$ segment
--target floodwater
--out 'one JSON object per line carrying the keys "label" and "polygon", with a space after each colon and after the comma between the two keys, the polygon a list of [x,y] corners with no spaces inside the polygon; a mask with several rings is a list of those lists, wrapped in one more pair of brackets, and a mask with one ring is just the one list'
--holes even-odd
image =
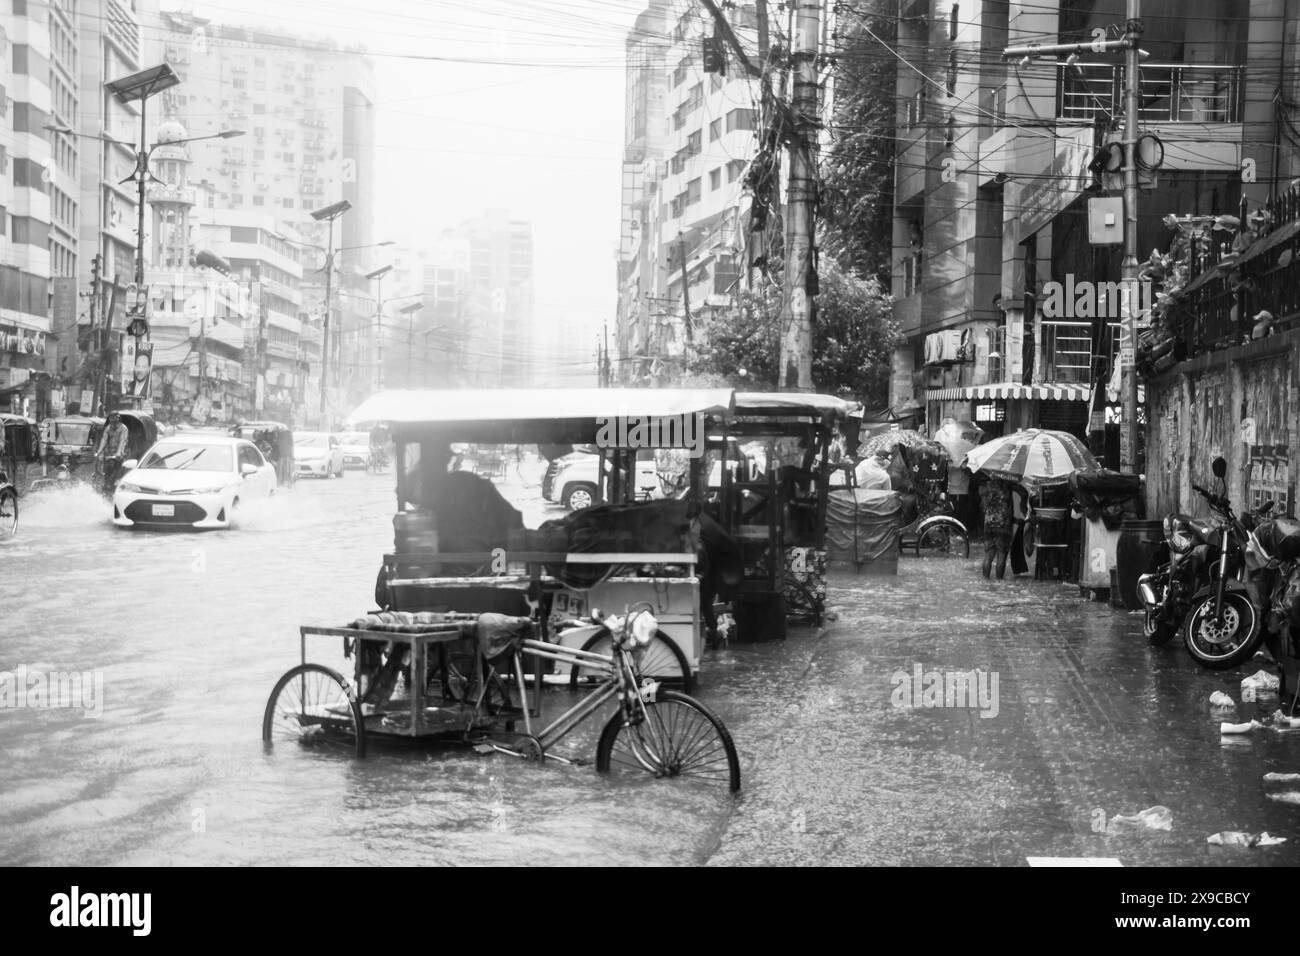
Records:
{"label": "floodwater", "polygon": [[[392,476],[349,472],[345,480],[302,482],[228,531],[199,534],[118,531],[109,524],[106,504],[82,491],[23,501],[21,534],[0,548],[0,671],[93,671],[102,676],[101,710],[0,708],[0,864],[753,864],[1023,864],[1028,856],[1113,856],[1125,864],[1300,863],[1300,806],[1268,800],[1265,771],[1300,771],[1300,732],[1221,737],[1206,701],[1216,688],[1238,697],[1237,683],[1261,664],[1220,674],[1198,669],[1178,645],[1148,649],[1137,617],[1080,598],[1076,589],[1052,582],[982,580],[977,561],[903,559],[897,578],[833,576],[830,598],[840,617],[821,631],[794,631],[784,643],[729,646],[706,656],[697,694],[725,720],[740,751],[744,789],[738,798],[687,782],[603,777],[590,767],[426,747],[374,748],[365,760],[295,748],[262,751],[261,716],[274,681],[299,660],[299,624],[342,624],[371,609],[377,564],[392,544]],[[901,688],[919,671],[984,671],[998,677],[982,706],[931,707]],[[530,527],[562,512],[543,503],[527,470],[502,486],[522,504]],[[1205,837],[1219,830],[1267,831],[1290,839],[1278,848],[1209,848]],[[1168,831],[1112,823],[1156,804],[1170,808]],[[560,744],[561,753],[593,758],[599,719]],[[336,641],[308,646],[309,659],[341,665]],[[1230,719],[1249,720],[1255,705],[1239,704]],[[568,703],[568,691],[553,691],[549,708]]]}

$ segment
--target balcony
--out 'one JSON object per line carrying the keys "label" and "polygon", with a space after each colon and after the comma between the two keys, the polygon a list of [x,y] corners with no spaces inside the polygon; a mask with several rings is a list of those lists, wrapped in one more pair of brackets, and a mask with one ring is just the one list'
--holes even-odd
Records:
{"label": "balcony", "polygon": [[[1139,123],[1235,123],[1241,121],[1245,66],[1144,63],[1140,72]],[[1108,63],[1081,63],[1071,67],[1061,61],[1058,65],[1057,116],[1062,119],[1092,121],[1099,116],[1122,116],[1124,112],[1124,67]]]}
{"label": "balcony", "polygon": [[[1056,384],[1067,384],[1071,383],[1090,384],[1092,376],[1091,359],[1093,352],[1092,323],[1052,323],[1044,322],[1041,328],[1042,344],[1042,381]],[[1111,323],[1103,346],[1112,352],[1116,351],[1119,325]]]}

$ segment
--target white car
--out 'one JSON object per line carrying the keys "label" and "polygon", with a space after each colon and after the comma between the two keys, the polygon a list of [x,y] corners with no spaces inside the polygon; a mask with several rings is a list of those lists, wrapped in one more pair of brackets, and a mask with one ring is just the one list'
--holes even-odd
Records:
{"label": "white car", "polygon": [[234,511],[242,501],[268,498],[276,489],[276,472],[252,442],[219,434],[182,433],[157,441],[139,462],[129,460],[123,463],[128,472],[119,480],[113,495],[113,523],[120,527],[190,527],[196,529],[230,528]]}
{"label": "white car", "polygon": [[370,437],[368,433],[360,432],[346,432],[336,435],[343,455],[343,463],[344,467],[368,468],[370,461]]}
{"label": "white car", "polygon": [[337,436],[321,432],[297,432],[294,437],[294,465],[296,475],[327,478],[335,476],[344,477],[344,454]]}
{"label": "white car", "polygon": [[[601,503],[597,479],[599,456],[583,452],[574,452],[551,462],[543,480],[543,496],[548,500],[562,504],[568,510],[579,510]],[[643,500],[662,498],[663,492],[654,460],[638,460],[636,464],[636,499]]]}

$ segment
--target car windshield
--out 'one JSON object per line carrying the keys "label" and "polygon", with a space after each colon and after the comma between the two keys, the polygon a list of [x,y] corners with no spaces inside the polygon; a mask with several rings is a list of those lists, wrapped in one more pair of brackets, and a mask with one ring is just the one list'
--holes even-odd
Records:
{"label": "car windshield", "polygon": [[327,438],[324,434],[314,433],[297,435],[294,443],[296,448],[324,448],[328,446]]}
{"label": "car windshield", "polygon": [[183,444],[160,444],[149,452],[140,466],[143,469],[210,471],[226,472],[233,471],[232,448],[223,445]]}
{"label": "car windshield", "polygon": [[352,445],[364,445],[369,444],[369,436],[363,433],[357,432],[349,432],[338,435],[341,444]]}

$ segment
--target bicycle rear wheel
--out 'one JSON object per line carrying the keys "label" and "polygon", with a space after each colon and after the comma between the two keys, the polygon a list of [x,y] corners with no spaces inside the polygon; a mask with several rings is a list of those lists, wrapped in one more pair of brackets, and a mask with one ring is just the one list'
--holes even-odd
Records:
{"label": "bicycle rear wheel", "polygon": [[356,757],[365,757],[366,736],[361,709],[353,688],[338,672],[318,664],[297,665],[284,674],[277,683],[268,700],[264,714],[262,737],[266,747],[292,742],[342,751],[352,750]]}
{"label": "bicycle rear wheel", "polygon": [[670,690],[661,690],[654,701],[646,703],[646,719],[635,726],[626,725],[621,707],[604,727],[597,749],[596,768],[599,772],[649,773],[656,777],[687,777],[715,784],[725,784],[732,793],[739,791],[741,784],[739,760],[731,736],[719,718],[698,701],[684,694]]}
{"label": "bicycle rear wheel", "polygon": [[[675,641],[661,630],[657,630],[643,650],[637,660],[640,676],[687,690],[691,690],[691,671],[689,662]],[[581,684],[595,683],[608,675],[608,668],[598,665],[572,665],[570,673],[570,688],[575,689]],[[608,630],[602,630],[587,640],[581,650],[613,657],[612,637]]]}

